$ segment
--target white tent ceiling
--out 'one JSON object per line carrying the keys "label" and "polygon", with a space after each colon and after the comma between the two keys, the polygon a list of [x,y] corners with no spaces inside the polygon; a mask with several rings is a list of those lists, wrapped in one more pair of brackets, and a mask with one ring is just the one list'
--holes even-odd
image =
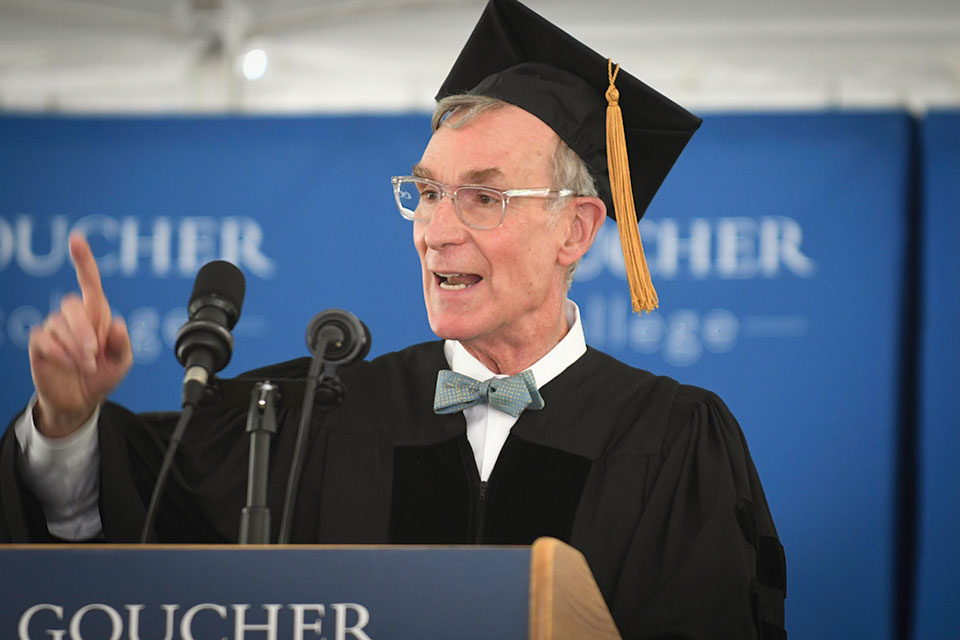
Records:
{"label": "white tent ceiling", "polygon": [[[101,0],[0,0],[0,109],[52,112],[279,112],[398,111],[429,109],[434,93],[482,10],[484,0]],[[693,0],[685,3],[642,0],[528,0],[531,7],[668,95],[693,109],[764,109],[900,107],[915,109],[960,105],[960,3],[956,0],[806,0],[800,3],[745,0]],[[238,67],[243,54],[257,47],[268,54],[267,72],[257,80],[245,80]]]}

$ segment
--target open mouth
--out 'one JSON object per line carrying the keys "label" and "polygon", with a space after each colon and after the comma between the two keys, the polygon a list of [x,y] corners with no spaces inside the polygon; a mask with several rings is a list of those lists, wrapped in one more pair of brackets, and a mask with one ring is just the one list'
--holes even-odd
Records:
{"label": "open mouth", "polygon": [[444,273],[434,272],[440,288],[446,290],[461,290],[475,285],[481,281],[482,277],[474,274],[452,273]]}

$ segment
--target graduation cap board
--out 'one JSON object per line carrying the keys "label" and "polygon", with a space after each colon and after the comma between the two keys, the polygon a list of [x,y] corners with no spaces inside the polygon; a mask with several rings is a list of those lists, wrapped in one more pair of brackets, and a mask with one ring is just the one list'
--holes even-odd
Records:
{"label": "graduation cap board", "polygon": [[521,108],[543,120],[586,163],[610,217],[617,219],[634,310],[648,312],[659,306],[643,253],[637,223],[701,120],[515,0],[490,0],[481,17],[437,95],[437,99],[464,93],[493,97]]}

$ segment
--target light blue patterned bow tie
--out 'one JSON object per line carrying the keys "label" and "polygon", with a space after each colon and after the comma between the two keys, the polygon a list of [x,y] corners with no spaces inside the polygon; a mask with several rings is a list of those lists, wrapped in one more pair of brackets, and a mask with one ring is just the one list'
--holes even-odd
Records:
{"label": "light blue patterned bow tie", "polygon": [[540,410],[545,406],[537,387],[532,370],[527,370],[516,375],[504,378],[492,378],[482,382],[450,370],[440,370],[438,376],[434,404],[434,412],[440,414],[456,413],[484,402],[514,417],[518,417],[526,409]]}

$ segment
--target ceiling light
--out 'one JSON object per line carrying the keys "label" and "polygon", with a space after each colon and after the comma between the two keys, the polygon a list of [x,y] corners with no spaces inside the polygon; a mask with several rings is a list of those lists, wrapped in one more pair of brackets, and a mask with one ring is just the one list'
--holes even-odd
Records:
{"label": "ceiling light", "polygon": [[263,76],[268,66],[268,57],[264,50],[260,49],[252,49],[243,55],[242,70],[243,74],[246,79],[252,81],[256,80]]}

